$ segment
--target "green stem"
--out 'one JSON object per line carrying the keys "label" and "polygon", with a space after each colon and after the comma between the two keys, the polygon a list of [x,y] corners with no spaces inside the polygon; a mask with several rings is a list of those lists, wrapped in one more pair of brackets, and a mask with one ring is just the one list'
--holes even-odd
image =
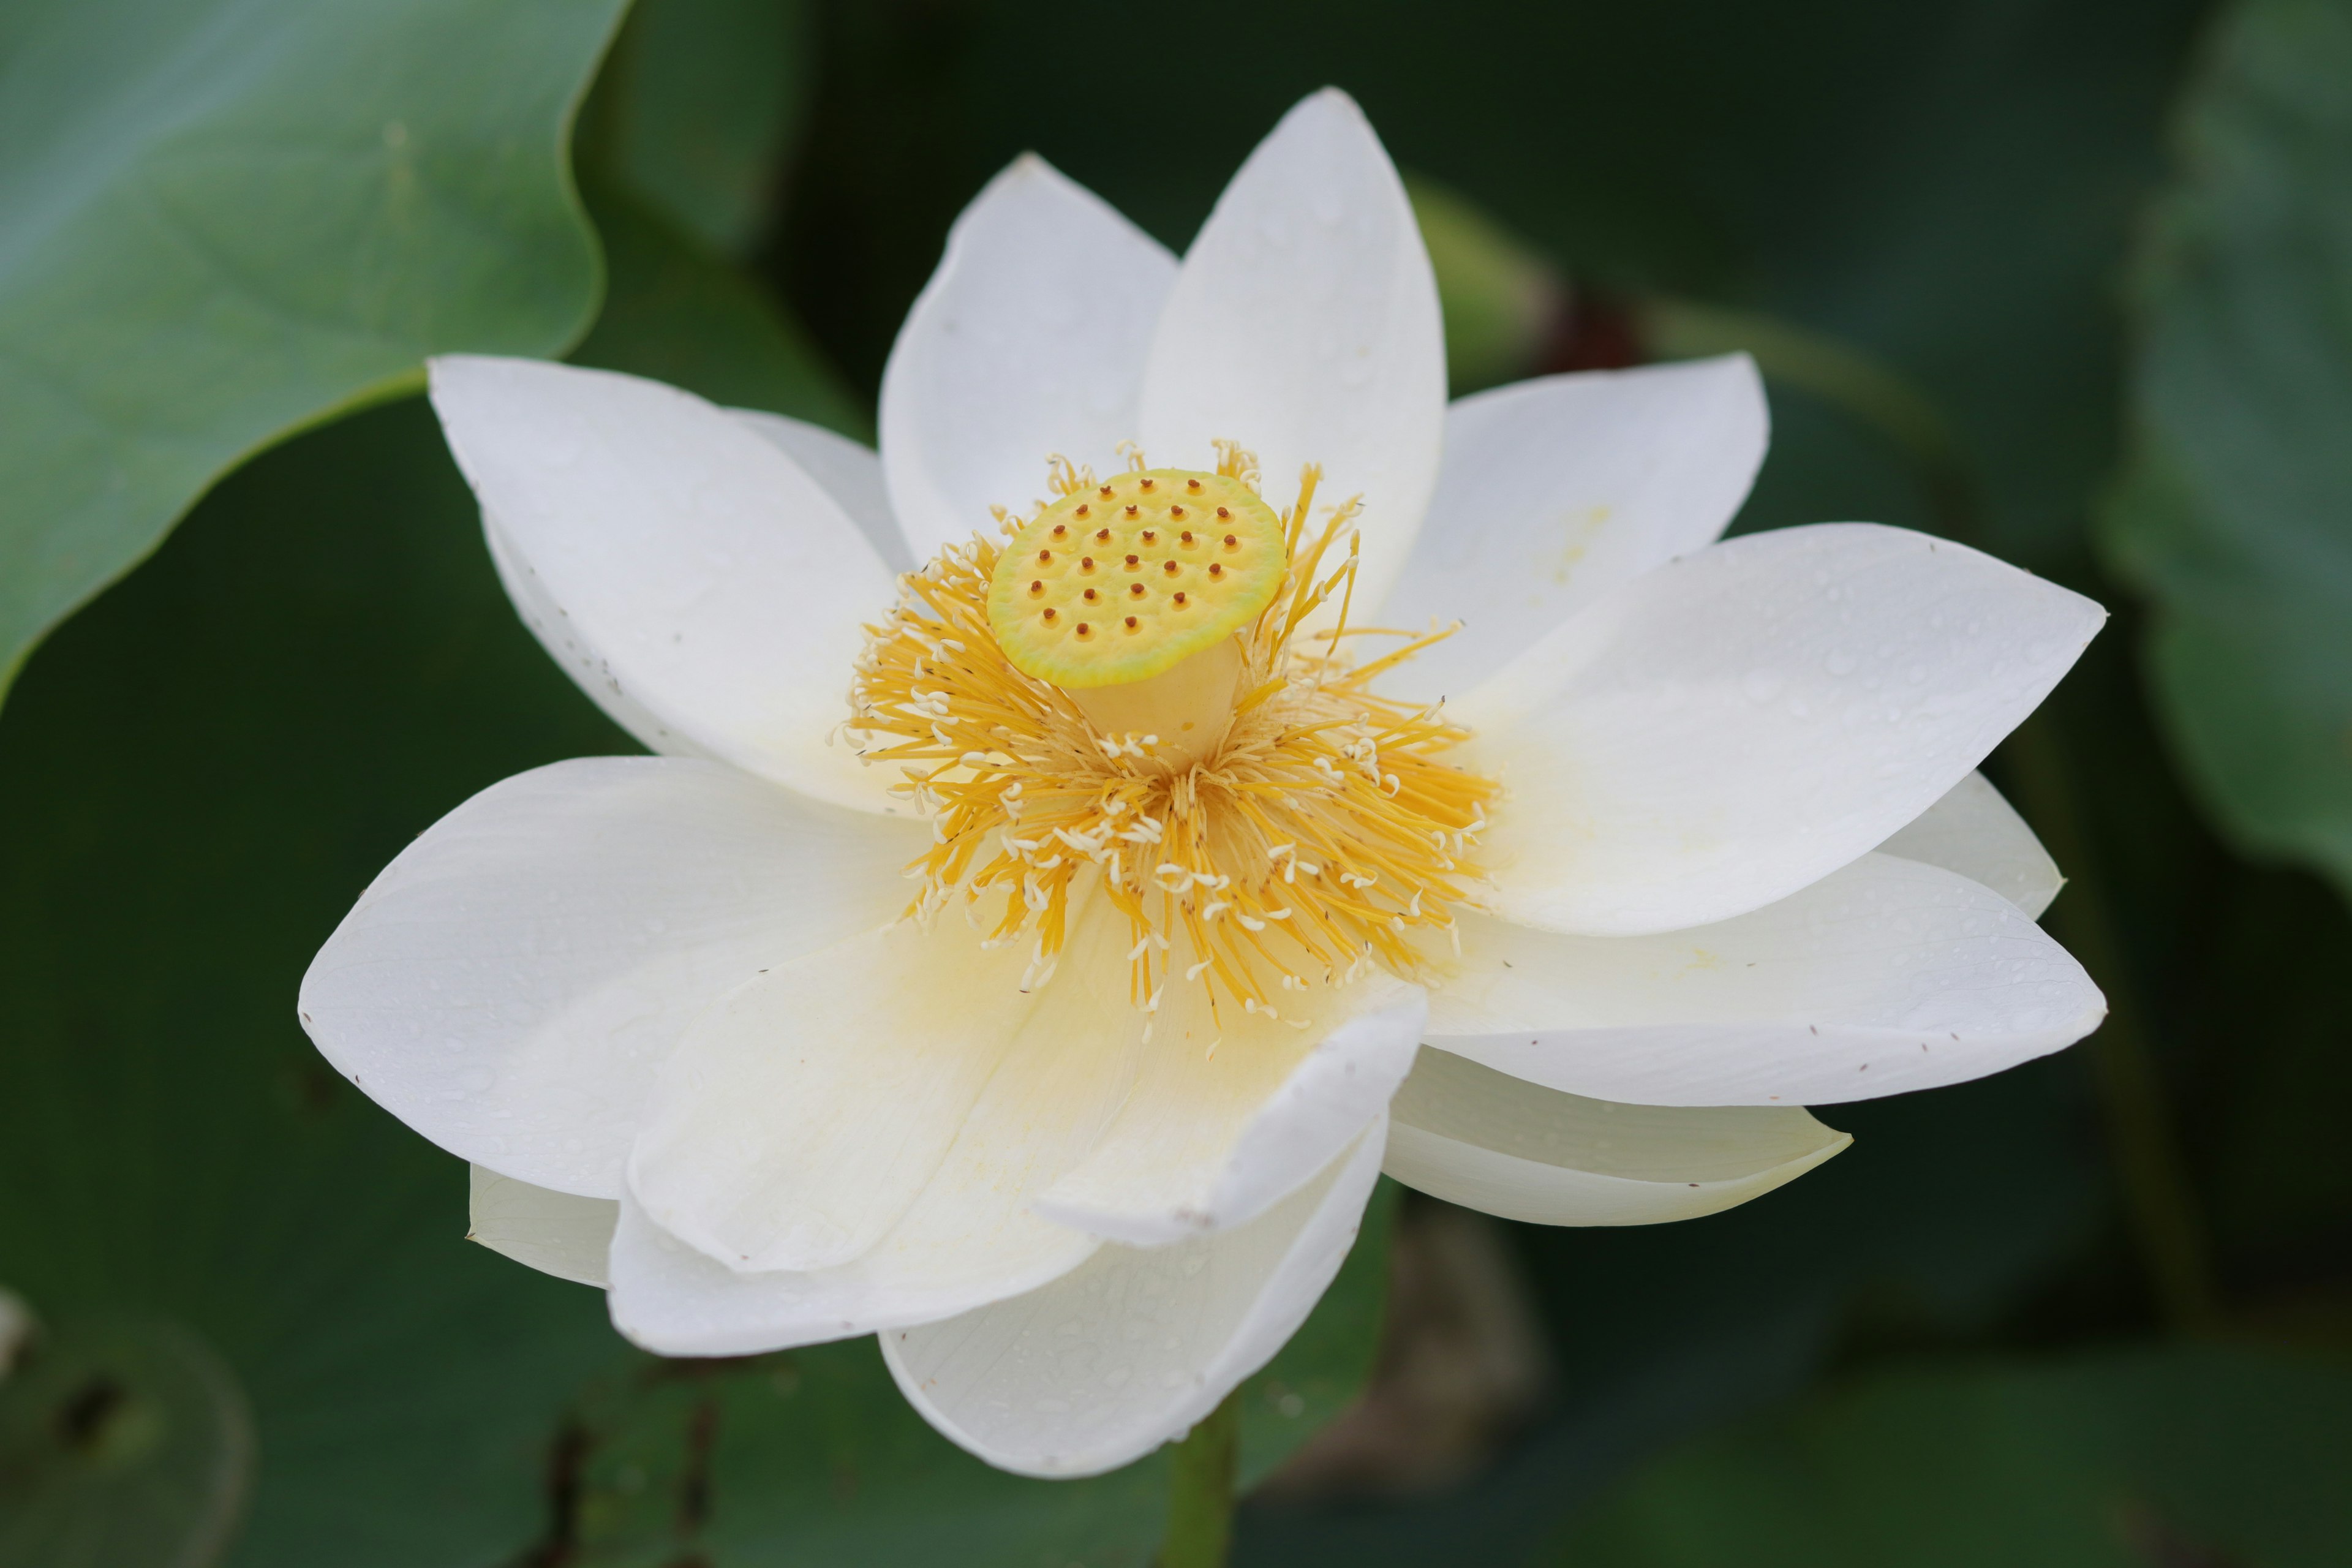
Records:
{"label": "green stem", "polygon": [[1230,1551],[1238,1451],[1240,1392],[1237,1387],[1175,1447],[1171,1470],[1169,1527],[1158,1568],[1224,1568]]}

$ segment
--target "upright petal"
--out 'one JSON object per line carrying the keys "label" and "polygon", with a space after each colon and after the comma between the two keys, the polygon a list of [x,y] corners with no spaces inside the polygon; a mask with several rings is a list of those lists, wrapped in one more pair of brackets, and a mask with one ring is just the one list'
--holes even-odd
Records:
{"label": "upright petal", "polygon": [[1138,393],[1153,328],[1177,271],[1170,253],[1105,203],[1033,154],[1017,159],[974,199],[950,230],[944,258],[903,324],[885,371],[881,399],[881,445],[890,494],[916,561],[928,560],[943,544],[992,530],[992,504],[1024,510],[1045,491],[1049,453],[1103,467],[1114,462],[1116,446],[1139,433]]}
{"label": "upright petal", "polygon": [[1248,1225],[1151,1250],[1107,1244],[1082,1266],[1041,1289],[937,1323],[884,1333],[883,1353],[902,1392],[928,1421],[956,1444],[1001,1468],[1045,1478],[1096,1475],[1140,1457],[1195,1425],[1288,1341],[1329,1284],[1352,1244],[1378,1170],[1385,1127],[1382,1118],[1329,1167]]}
{"label": "upright petal", "polygon": [[1423,1049],[1393,1102],[1384,1171],[1402,1184],[1453,1203],[1518,1221],[1561,1226],[1624,1226],[1675,1221],[1720,1212],[1771,1191],[1838,1153],[1853,1141],[1794,1107],[1646,1107],[1592,1100],[1544,1089],[1434,1047]]}
{"label": "upright petal", "polygon": [[1142,440],[1151,462],[1202,469],[1213,465],[1213,439],[1233,438],[1259,455],[1267,499],[1286,508],[1306,463],[1324,466],[1326,502],[1363,497],[1358,606],[1381,604],[1406,561],[1437,477],[1446,388],[1443,331],[1433,271],[1402,184],[1368,121],[1346,94],[1328,89],[1297,105],[1242,165],[1187,254],[1153,340],[1142,393]]}
{"label": "upright petal", "polygon": [[832,496],[778,447],[694,395],[639,378],[540,362],[457,356],[432,361],[432,398],[457,460],[481,500],[503,577],[531,584],[515,595],[527,620],[571,675],[633,728],[657,749],[718,757],[819,798],[870,811],[904,811],[887,791],[887,770],[864,770],[849,747],[827,743],[847,710],[845,691],[868,622],[892,605],[891,575]]}
{"label": "upright petal", "polygon": [[469,1227],[467,1238],[533,1268],[564,1279],[602,1288],[608,1284],[608,1258],[621,1205],[614,1201],[562,1193],[508,1178],[479,1165],[469,1166]]}
{"label": "upright petal", "polygon": [[504,1174],[563,1192],[614,1198],[659,1065],[700,1011],[760,969],[835,943],[893,919],[906,895],[895,869],[925,847],[922,826],[827,807],[720,764],[679,759],[625,758],[563,762],[509,779],[473,797],[424,833],[377,878],[320,950],[304,978],[298,1004],[302,1023],[326,1058],[387,1110],[442,1148]]}
{"label": "upright petal", "polygon": [[859,442],[809,422],[761,410],[728,409],[729,415],[790,457],[833,498],[891,573],[903,573],[921,564],[914,559],[892,510],[878,453]]}
{"label": "upright petal", "polygon": [[1459,620],[1460,630],[1396,670],[1383,688],[1425,700],[1463,694],[1584,606],[1651,569],[1715,542],[1745,500],[1765,451],[1769,420],[1761,381],[1748,355],[1693,363],[1551,376],[1457,400],[1446,412],[1444,463],[1424,524],[1401,580],[1377,616],[1381,624],[1415,631]]}
{"label": "upright petal", "polygon": [[1249,1222],[1325,1166],[1381,1110],[1410,1068],[1427,1007],[1421,989],[1381,974],[1344,987],[1278,993],[1283,1017],[1245,1012],[1228,999],[1213,1017],[1200,988],[1171,981],[1125,1104],[1094,1149],[1034,1202],[1040,1215],[1130,1246],[1152,1247]]}
{"label": "upright petal", "polygon": [[1549,636],[1471,694],[1454,712],[1480,735],[1465,760],[1501,776],[1508,793],[1483,845],[1498,913],[1520,922],[1572,933],[1622,934],[1674,930],[1725,919],[1785,897],[1874,847],[1956,785],[2054,687],[2105,618],[2095,603],[1965,547],[1909,531],[1863,524],[1823,524],[1743,537],[1685,557],[1635,580]]}
{"label": "upright petal", "polygon": [[1467,915],[1461,919],[1462,959],[1432,999],[1429,1043],[1536,1084],[1596,1099],[1662,1106],[1826,1104],[1939,1086],[2004,1069],[2080,1039],[2104,1017],[2105,1001],[2079,964],[2007,900],[1955,872],[1873,854],[1795,895],[1761,910],[1706,927],[1634,938],[1567,937]]}
{"label": "upright petal", "polygon": [[1082,924],[936,1168],[906,1211],[872,1247],[844,1264],[811,1271],[736,1272],[663,1232],[628,1202],[613,1254],[614,1321],[638,1344],[670,1354],[738,1354],[814,1342],[942,1318],[1034,1289],[1084,1261],[1099,1242],[1029,1213],[1029,1199],[1086,1153],[1134,1080],[1133,1047],[1142,1021],[1127,1001],[1124,926],[1097,920]]}
{"label": "upright petal", "polygon": [[1921,815],[1879,845],[1878,852],[1939,866],[1989,887],[2038,921],[2065,881],[2059,868],[2023,819],[1981,773],[1971,773]]}

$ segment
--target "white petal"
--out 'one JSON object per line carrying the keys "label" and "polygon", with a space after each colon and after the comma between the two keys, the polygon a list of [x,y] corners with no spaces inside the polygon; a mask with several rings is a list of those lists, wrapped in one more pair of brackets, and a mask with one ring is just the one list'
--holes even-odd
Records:
{"label": "white petal", "polygon": [[1039,1290],[949,1320],[882,1335],[883,1352],[901,1390],[925,1418],[952,1441],[1000,1468],[1042,1477],[1086,1476],[1114,1468],[1182,1434],[1276,1353],[1305,1319],[1345,1260],[1378,1171],[1385,1119],[1367,1130],[1345,1155],[1256,1220],[1241,1227],[1148,1251],[1108,1244],[1080,1268]]}
{"label": "white petal", "polygon": [[977,933],[956,920],[926,930],[902,923],[766,970],[728,995],[689,1028],[662,1068],[649,1114],[629,1161],[629,1188],[656,1225],[729,1266],[746,1272],[817,1269],[845,1262],[871,1248],[908,1209],[935,1172],[1030,1010],[1033,997],[1019,988],[1028,955],[1010,946],[985,952]]}
{"label": "white petal", "polygon": [[614,1253],[613,1312],[621,1331],[645,1347],[670,1354],[745,1354],[940,1319],[1034,1289],[1083,1262],[1099,1242],[1028,1213],[1028,1200],[1085,1153],[1129,1089],[1141,1020],[1127,1002],[1124,922],[1097,921],[1075,924],[1070,946],[920,1194],[876,1245],[851,1261],[819,1271],[736,1273],[665,1233],[630,1204]]}
{"label": "white petal", "polygon": [[642,1120],[656,1068],[696,1015],[763,965],[788,960],[894,918],[906,894],[895,870],[929,841],[922,826],[827,807],[720,764],[680,759],[620,758],[563,762],[506,780],[467,801],[421,836],[379,876],[312,961],[298,1001],[303,1025],[328,1060],[410,1127],[460,1157],[536,1184],[592,1196],[617,1196],[628,1145]]}
{"label": "white petal", "polygon": [[1736,1206],[1794,1179],[1844,1149],[1853,1141],[1794,1107],[1647,1107],[1588,1099],[1541,1088],[1434,1047],[1424,1048],[1393,1103],[1384,1171],[1403,1184],[1453,1203],[1522,1222],[1572,1226],[1640,1225],[1697,1217]]}
{"label": "white petal", "polygon": [[1024,511],[1045,494],[1049,453],[1107,468],[1116,463],[1116,445],[1139,434],[1137,395],[1154,324],[1177,271],[1170,253],[1097,197],[1034,155],[1024,155],[996,177],[966,209],[950,230],[945,255],[903,325],[885,371],[880,405],[881,447],[891,498],[916,560],[926,561],[943,544],[993,531],[992,504]]}
{"label": "white petal", "polygon": [[1592,1098],[1654,1105],[1801,1105],[1847,1101],[1967,1080],[2061,1048],[2092,1031],[2105,1015],[2105,1001],[2080,965],[2013,905],[1969,879],[1921,863],[1873,854],[1769,908],[1706,927],[1637,938],[1570,938],[1465,915],[1459,972],[1433,992],[1429,1042],[1533,1083]]}
{"label": "white petal", "polygon": [[1184,984],[1180,975],[1169,983],[1131,1093],[1097,1147],[1035,1201],[1040,1215],[1131,1246],[1156,1246],[1248,1222],[1325,1167],[1387,1102],[1410,1068],[1427,1009],[1421,989],[1381,974],[1344,988],[1276,993],[1283,1018],[1244,1013],[1228,1001],[1213,1021],[1201,988]]}
{"label": "white petal", "polygon": [[725,412],[790,457],[834,499],[885,564],[894,574],[911,570],[917,565],[892,511],[878,453],[861,443],[817,425],[765,411],[730,408]]}
{"label": "white petal", "polygon": [[530,584],[515,595],[527,619],[572,676],[624,720],[650,744],[673,752],[716,756],[820,798],[877,813],[906,810],[887,792],[891,770],[862,768],[851,748],[826,740],[847,712],[846,688],[866,622],[886,614],[894,600],[889,572],[827,491],[777,447],[694,395],[636,377],[532,361],[454,356],[431,361],[432,396],[452,451],[480,500],[504,578]]}
{"label": "white petal", "polygon": [[562,1193],[503,1176],[478,1164],[469,1167],[469,1230],[467,1237],[513,1260],[563,1279],[602,1288],[607,1284],[607,1262],[620,1206],[615,1201]]}
{"label": "white petal", "polygon": [[1672,930],[1724,919],[1787,896],[1874,847],[1950,789],[2050,691],[2097,629],[2105,613],[2092,601],[1959,545],[1873,524],[1794,528],[1732,540],[1675,561],[1626,585],[1549,636],[1473,693],[1454,714],[1479,734],[1463,760],[1500,776],[1508,792],[1481,847],[1495,881],[1494,909],[1511,921],[1570,932],[1621,934]]}
{"label": "white petal", "polygon": [[1738,356],[1631,370],[1557,375],[1457,400],[1446,412],[1444,462],[1427,517],[1406,569],[1379,616],[1380,624],[1416,631],[1460,620],[1460,630],[1397,669],[1382,689],[1423,700],[1462,695],[1578,610],[1655,566],[1715,542],[1743,502],[1765,452],[1769,423],[1764,388],[1750,359]]}
{"label": "white petal", "polygon": [[714,754],[677,731],[604,673],[610,662],[561,606],[548,588],[506,537],[494,514],[485,508],[482,515],[486,542],[497,574],[521,620],[545,649],[609,718],[654,752],[673,757],[712,759]]}
{"label": "white petal", "polygon": [[1214,465],[1213,438],[1233,438],[1259,455],[1267,500],[1286,509],[1306,463],[1324,466],[1324,502],[1363,497],[1358,615],[1381,603],[1407,559],[1437,477],[1446,388],[1443,332],[1433,271],[1402,184],[1362,112],[1344,93],[1327,89],[1296,106],[1241,167],[1188,252],[1153,340],[1142,392],[1142,437],[1148,458],[1157,465],[1206,469]]}
{"label": "white petal", "polygon": [[1988,886],[2038,921],[2065,881],[2059,868],[2022,818],[1981,773],[1971,773],[1920,816],[1878,846],[1878,852],[1943,867]]}

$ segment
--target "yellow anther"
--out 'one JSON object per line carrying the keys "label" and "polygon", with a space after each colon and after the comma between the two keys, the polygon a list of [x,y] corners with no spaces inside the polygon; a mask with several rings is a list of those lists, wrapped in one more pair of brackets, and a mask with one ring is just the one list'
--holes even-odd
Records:
{"label": "yellow anther", "polygon": [[[1285,527],[1279,516],[1236,477],[1162,469],[1121,474],[1096,492],[1110,522],[1093,532],[1094,552],[1075,562],[1042,545],[1069,536],[1069,521],[1087,516],[1087,500],[1066,495],[1023,525],[998,560],[988,605],[989,623],[1011,664],[1026,674],[1072,690],[1130,684],[1151,679],[1249,626],[1277,593],[1286,570]],[[1108,640],[1094,636],[1094,626],[1053,612],[1076,610],[1096,596],[1079,579],[1097,574],[1097,554],[1143,573],[1142,548],[1184,510],[1168,498],[1171,491],[1214,509],[1223,531],[1216,536],[1218,560],[1205,570],[1171,559],[1127,589],[1126,636]],[[1198,547],[1189,531],[1181,542]]]}

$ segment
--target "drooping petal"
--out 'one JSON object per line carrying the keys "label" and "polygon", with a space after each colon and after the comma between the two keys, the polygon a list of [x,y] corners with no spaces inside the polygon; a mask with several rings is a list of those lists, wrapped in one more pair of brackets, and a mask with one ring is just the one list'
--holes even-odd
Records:
{"label": "drooping petal", "polygon": [[727,413],[786,454],[823,487],[854,523],[885,565],[895,574],[912,570],[918,565],[892,510],[878,454],[861,443],[814,424],[766,411],[730,408]]}
{"label": "drooping petal", "polygon": [[1662,1106],[1816,1105],[1883,1096],[1974,1079],[2058,1049],[2091,1032],[2105,1015],[2105,1000],[2077,963],[2009,901],[1972,880],[1934,866],[1874,854],[1761,910],[1705,927],[1637,938],[1569,937],[1465,915],[1458,971],[1433,992],[1429,1043],[1538,1085],[1597,1099]]}
{"label": "drooping petal", "polygon": [[[863,810],[900,813],[891,770],[862,768],[853,750],[827,740],[846,713],[845,688],[867,622],[887,613],[894,600],[890,574],[836,501],[788,455],[734,418],[688,393],[631,376],[530,361],[451,355],[431,362],[432,397],[453,453],[481,501],[503,577],[532,584],[515,596],[533,628],[567,669],[615,714],[659,750],[715,756],[814,796]],[[677,744],[637,728],[648,721]]]}
{"label": "drooping petal", "polygon": [[608,1259],[620,1206],[615,1201],[562,1193],[506,1177],[478,1164],[469,1167],[469,1229],[467,1238],[511,1259],[560,1279],[602,1288],[608,1284]]}
{"label": "drooping petal", "polygon": [[1248,1225],[1153,1249],[1106,1245],[1079,1268],[1040,1289],[955,1318],[881,1335],[885,1359],[908,1401],[950,1440],[1001,1468],[1046,1478],[1098,1474],[1137,1458],[1197,1424],[1239,1383],[1266,1363],[1304,1321],[1345,1259],[1379,1169],[1386,1119],[1381,1118],[1330,1166]]}
{"label": "drooping petal", "polygon": [[1034,1216],[1027,1202],[1091,1146],[1131,1085],[1141,1018],[1127,1003],[1124,925],[1098,920],[1082,925],[926,1184],[897,1222],[867,1250],[849,1262],[814,1271],[735,1272],[666,1233],[629,1203],[614,1255],[614,1316],[625,1334],[649,1349],[674,1354],[747,1354],[942,1318],[1036,1288],[1085,1260],[1097,1239]]}
{"label": "drooping petal", "polygon": [[1267,500],[1286,509],[1307,462],[1325,468],[1324,502],[1363,497],[1358,607],[1380,604],[1406,562],[1435,483],[1443,436],[1445,382],[1443,335],[1433,275],[1402,185],[1368,121],[1346,94],[1328,89],[1298,103],[1241,166],[1188,252],[1154,336],[1142,390],[1144,450],[1154,464],[1199,468],[1213,467],[1213,439],[1235,439],[1260,458]]}
{"label": "drooping petal", "polygon": [[1024,510],[1045,491],[1049,453],[1106,468],[1116,460],[1115,447],[1139,434],[1138,392],[1154,325],[1177,271],[1173,257],[1108,205],[1033,154],[1017,159],[973,200],[950,230],[944,258],[902,326],[885,371],[880,407],[881,447],[891,498],[917,562],[928,560],[941,545],[992,531],[992,504]]}
{"label": "drooping petal", "polygon": [[1377,618],[1379,624],[1416,632],[1460,620],[1460,630],[1397,669],[1382,688],[1426,701],[1463,694],[1584,606],[1640,574],[1717,540],[1745,499],[1766,448],[1769,419],[1762,383],[1748,355],[1622,371],[1559,374],[1486,392],[1454,402],[1446,413],[1444,461],[1427,518],[1404,572]]}
{"label": "drooping petal", "polygon": [[1393,1102],[1384,1171],[1402,1183],[1451,1202],[1515,1220],[1560,1226],[1636,1226],[1696,1217],[1736,1206],[1794,1179],[1847,1147],[1850,1136],[1823,1126],[1802,1109],[1769,1107],[1656,1107],[1598,1100],[1547,1089],[1432,1047],[1423,1049]]}
{"label": "drooping petal", "polygon": [[1994,889],[2037,921],[2063,885],[2063,875],[2023,819],[1981,773],[1971,773],[1919,816],[1878,846],[1878,852],[1943,867]]}
{"label": "drooping petal", "polygon": [[2063,676],[2105,616],[2095,603],[1962,546],[1897,529],[1840,523],[1790,529],[1727,541],[1654,570],[1586,610],[1486,682],[1453,712],[1479,735],[1464,760],[1500,777],[1508,791],[1482,845],[1497,912],[1515,921],[1572,933],[1626,934],[1674,930],[1725,919],[1785,897],[1873,848],[1955,785]]}
{"label": "drooping petal", "polygon": [[787,961],[893,919],[906,895],[895,869],[925,847],[922,826],[825,806],[721,764],[666,757],[562,762],[501,782],[459,806],[409,846],[374,881],[311,962],[298,1000],[302,1024],[331,1064],[419,1133],[463,1158],[534,1184],[592,1196],[618,1196],[626,1152],[644,1117],[656,1068],[698,1013],[763,965]]}
{"label": "drooping petal", "polygon": [[1213,1018],[1202,989],[1171,980],[1127,1101],[1091,1152],[1035,1200],[1040,1215],[1130,1246],[1154,1247],[1248,1222],[1322,1169],[1387,1102],[1410,1068],[1427,1009],[1421,989],[1381,974],[1345,986],[1278,993],[1283,1017],[1244,1012],[1228,999]]}

